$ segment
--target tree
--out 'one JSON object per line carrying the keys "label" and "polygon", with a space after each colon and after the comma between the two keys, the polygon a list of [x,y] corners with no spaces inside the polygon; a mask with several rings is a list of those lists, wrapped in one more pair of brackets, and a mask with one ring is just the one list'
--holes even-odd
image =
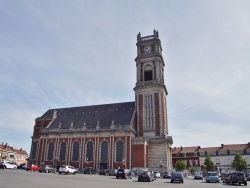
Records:
{"label": "tree", "polygon": [[215,170],[215,166],[212,160],[211,161],[211,157],[209,156],[210,155],[206,156],[204,163],[206,167],[206,170],[209,171],[214,171]]}
{"label": "tree", "polygon": [[231,165],[232,168],[238,171],[244,171],[242,170],[247,169],[247,163],[242,157],[240,153],[237,153],[235,156]]}
{"label": "tree", "polygon": [[182,170],[186,169],[186,165],[184,161],[182,160],[178,160],[175,164],[175,166],[174,166],[177,171],[184,171]]}

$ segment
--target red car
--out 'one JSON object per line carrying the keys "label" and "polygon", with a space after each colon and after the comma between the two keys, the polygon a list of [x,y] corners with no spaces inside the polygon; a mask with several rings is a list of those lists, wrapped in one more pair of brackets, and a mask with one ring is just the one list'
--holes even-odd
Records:
{"label": "red car", "polygon": [[37,165],[31,164],[33,165],[29,164],[28,164],[26,168],[26,171],[39,171],[40,167]]}

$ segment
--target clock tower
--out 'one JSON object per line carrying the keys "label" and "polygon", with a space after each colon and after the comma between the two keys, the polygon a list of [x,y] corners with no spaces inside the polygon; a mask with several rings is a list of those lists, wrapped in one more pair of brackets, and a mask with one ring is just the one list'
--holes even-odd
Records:
{"label": "clock tower", "polygon": [[136,85],[134,89],[135,93],[135,100],[137,115],[137,139],[142,139],[144,144],[146,143],[147,150],[146,153],[148,155],[146,164],[148,164],[147,166],[151,168],[156,168],[160,165],[167,168],[167,170],[171,170],[172,166],[171,146],[173,142],[172,137],[168,135],[167,102],[167,95],[168,93],[164,81],[164,69],[165,63],[162,54],[162,49],[161,42],[159,38],[159,32],[156,30],[154,30],[152,35],[142,37],[140,32],[137,36],[137,57],[135,58],[137,73]]}

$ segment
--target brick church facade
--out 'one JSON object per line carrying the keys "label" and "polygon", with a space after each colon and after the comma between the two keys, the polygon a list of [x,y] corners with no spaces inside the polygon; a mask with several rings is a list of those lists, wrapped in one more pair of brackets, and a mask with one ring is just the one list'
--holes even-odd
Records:
{"label": "brick church facade", "polygon": [[77,168],[92,167],[99,169],[103,168],[108,169],[126,168],[135,169],[156,169],[172,170],[172,161],[171,146],[174,142],[168,132],[167,105],[167,90],[164,81],[164,68],[165,64],[163,59],[161,41],[160,42],[158,31],[154,30],[153,35],[142,37],[140,33],[137,36],[137,57],[135,58],[137,74],[136,82],[134,90],[135,94],[135,101],[129,102],[65,108],[51,109],[46,112],[40,117],[36,118],[34,128],[32,139],[30,157],[30,162],[37,164],[50,164],[56,166],[67,164]]}

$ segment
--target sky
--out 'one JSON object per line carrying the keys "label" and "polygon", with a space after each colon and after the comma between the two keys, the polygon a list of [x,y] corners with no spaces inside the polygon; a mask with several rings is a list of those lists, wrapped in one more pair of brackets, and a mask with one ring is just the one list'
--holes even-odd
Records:
{"label": "sky", "polygon": [[136,37],[139,32],[144,36],[152,35],[154,29],[158,30],[163,50],[163,56],[165,63],[165,83],[168,91],[167,102],[169,134],[173,139],[172,147],[189,146],[216,147],[222,144],[242,144],[250,142],[250,9],[250,1],[246,0],[156,0],[55,0],[51,1],[13,0],[0,0],[0,142],[7,143],[15,148],[25,149],[29,155],[31,144],[31,139],[36,118],[42,116],[48,109],[126,102],[134,101],[135,95],[134,90],[136,79]]}

